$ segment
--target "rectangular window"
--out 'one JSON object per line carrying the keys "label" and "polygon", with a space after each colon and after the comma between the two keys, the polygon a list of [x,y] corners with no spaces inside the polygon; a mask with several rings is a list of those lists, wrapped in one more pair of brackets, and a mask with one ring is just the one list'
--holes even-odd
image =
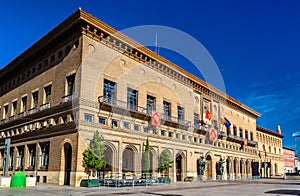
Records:
{"label": "rectangular window", "polygon": [[161,135],[164,136],[165,136],[165,131],[163,130],[161,130]]}
{"label": "rectangular window", "polygon": [[23,97],[22,96],[21,105],[21,112],[26,112],[27,110],[27,96]]}
{"label": "rectangular window", "polygon": [[185,140],[186,138],[186,136],[184,135],[182,135],[182,140]]}
{"label": "rectangular window", "polygon": [[11,116],[13,116],[17,115],[17,101],[14,101],[12,105],[12,111]]}
{"label": "rectangular window", "polygon": [[116,100],[116,83],[112,82],[108,80],[104,79],[104,86],[103,90],[104,102],[112,104],[115,104]]}
{"label": "rectangular window", "polygon": [[118,121],[116,120],[112,120],[111,125],[113,127],[118,127]]}
{"label": "rectangular window", "polygon": [[125,122],[123,122],[123,128],[125,129],[129,129],[129,123]]}
{"label": "rectangular window", "polygon": [[243,129],[241,128],[240,127],[239,132],[240,137],[243,137]]}
{"label": "rectangular window", "polygon": [[51,85],[47,86],[44,88],[45,102],[46,103],[50,103],[51,99]]}
{"label": "rectangular window", "polygon": [[32,108],[36,108],[38,105],[38,91],[37,91],[33,93],[32,94]]}
{"label": "rectangular window", "polygon": [[8,119],[9,115],[8,117],[9,114],[8,109],[8,105],[5,105],[4,108],[3,118],[6,119]]}
{"label": "rectangular window", "polygon": [[194,114],[194,126],[195,128],[199,128],[199,114],[195,113]]}
{"label": "rectangular window", "polygon": [[28,165],[31,167],[34,167],[35,165],[35,158],[36,150],[35,145],[30,145],[32,146],[28,146],[29,150],[29,161],[28,159],[29,163]]}
{"label": "rectangular window", "polygon": [[105,125],[106,123],[106,119],[104,118],[99,118],[99,123]]}
{"label": "rectangular window", "polygon": [[178,111],[178,122],[181,123],[184,119],[184,108],[180,106],[177,107]]}
{"label": "rectangular window", "polygon": [[176,134],[176,139],[179,139],[179,134]]}
{"label": "rectangular window", "polygon": [[171,116],[171,103],[167,102],[168,101],[163,101],[164,113],[165,116]]}
{"label": "rectangular window", "polygon": [[248,132],[249,131],[245,130],[245,138],[248,139],[249,139],[248,136]]}
{"label": "rectangular window", "polygon": [[197,138],[195,136],[194,138],[194,142],[196,143],[197,142]]}
{"label": "rectangular window", "polygon": [[75,74],[73,74],[67,77],[67,88],[66,93],[67,97],[69,95],[73,95],[74,91],[75,76]]}
{"label": "rectangular window", "polygon": [[92,122],[92,115],[86,114],[84,116],[84,120],[88,122]]}
{"label": "rectangular window", "polygon": [[152,134],[157,134],[157,130],[156,129],[152,129]]}
{"label": "rectangular window", "polygon": [[148,129],[149,131],[148,127],[144,126],[146,127],[143,127],[144,132],[147,133],[148,133]]}
{"label": "rectangular window", "polygon": [[41,147],[42,154],[41,155],[41,166],[46,167],[48,166],[49,154],[49,144],[42,144]]}
{"label": "rectangular window", "polygon": [[254,133],[250,132],[250,140],[253,140],[253,134]]}
{"label": "rectangular window", "polygon": [[127,90],[127,108],[131,110],[137,110],[137,91],[133,89],[129,88]]}
{"label": "rectangular window", "polygon": [[233,135],[237,135],[237,127],[233,126]]}
{"label": "rectangular window", "polygon": [[134,130],[137,131],[141,130],[140,129],[140,126],[136,124],[134,126]]}
{"label": "rectangular window", "polygon": [[173,137],[173,133],[172,132],[168,132],[168,137]]}
{"label": "rectangular window", "polygon": [[147,109],[147,114],[151,115],[152,113],[152,111],[156,111],[156,98],[152,96],[148,95],[147,96],[147,107],[146,105]]}

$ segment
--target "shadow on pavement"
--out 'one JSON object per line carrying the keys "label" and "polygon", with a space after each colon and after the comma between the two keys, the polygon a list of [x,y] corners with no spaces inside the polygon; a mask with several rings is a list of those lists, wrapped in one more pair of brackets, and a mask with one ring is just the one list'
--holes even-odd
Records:
{"label": "shadow on pavement", "polygon": [[293,195],[300,195],[300,190],[292,190],[282,189],[278,189],[280,190],[275,190],[264,192],[267,194],[278,194]]}

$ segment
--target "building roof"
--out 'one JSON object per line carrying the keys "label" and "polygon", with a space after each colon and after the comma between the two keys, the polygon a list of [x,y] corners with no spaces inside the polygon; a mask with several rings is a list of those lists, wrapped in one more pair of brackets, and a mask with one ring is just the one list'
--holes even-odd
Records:
{"label": "building roof", "polygon": [[278,137],[282,138],[285,136],[283,134],[275,132],[271,130],[258,126],[256,126],[256,130],[264,133],[272,135]]}
{"label": "building roof", "polygon": [[283,146],[282,148],[288,150],[294,151],[296,150],[286,147]]}
{"label": "building roof", "polygon": [[[183,79],[182,81],[194,88],[195,91],[199,91],[225,103],[231,107],[239,110],[255,118],[261,117],[261,114],[240,102],[190,73],[173,63],[159,55],[125,35],[95,17],[80,9],[79,9],[66,19],[20,55],[2,69],[0,71],[0,85],[7,81],[14,72],[25,66],[28,66],[29,62],[35,62],[39,55],[42,55],[45,50],[51,48],[44,46],[52,42],[56,42],[61,41],[60,36],[69,31],[75,31],[81,34],[80,35],[84,34],[99,40],[104,38],[98,35],[100,30],[103,32],[122,43],[128,45],[135,50],[135,58],[139,58],[142,56],[146,56],[148,60],[151,59],[161,65],[169,68],[176,72],[175,74],[180,75]],[[92,25],[93,31],[89,29]],[[145,59],[138,59],[141,61]],[[128,55],[133,55],[132,53]]]}

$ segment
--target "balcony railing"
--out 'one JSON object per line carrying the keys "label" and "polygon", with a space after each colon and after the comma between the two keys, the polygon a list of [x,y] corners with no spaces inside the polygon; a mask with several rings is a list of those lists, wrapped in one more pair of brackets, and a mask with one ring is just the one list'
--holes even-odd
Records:
{"label": "balcony railing", "polygon": [[[110,98],[110,97],[99,96],[98,99],[99,104],[100,102],[100,109],[104,110],[108,110],[112,112],[114,112],[125,115],[127,114],[128,116],[128,112],[132,115],[136,117],[140,114],[146,116],[148,116],[149,121],[152,113],[149,109],[142,107],[130,104],[126,102]],[[180,119],[168,115],[162,114],[160,114],[161,119],[161,123],[168,125],[179,127],[178,126],[190,127],[191,126],[191,122],[186,120]]]}
{"label": "balcony railing", "polygon": [[28,115],[30,115],[36,113],[38,111],[37,108],[33,108],[28,110]]}
{"label": "balcony railing", "polygon": [[221,138],[227,137],[227,134],[226,133],[222,131],[218,131],[218,136]]}
{"label": "balcony railing", "polygon": [[1,121],[0,119],[0,124],[2,124],[6,123],[6,119],[2,119]]}
{"label": "balcony railing", "polygon": [[255,146],[254,147],[258,145],[258,142],[251,140],[247,140],[247,145],[251,146]]}
{"label": "balcony railing", "polygon": [[48,109],[52,106],[51,105],[50,102],[46,103],[40,106],[40,111],[47,109]]}
{"label": "balcony railing", "polygon": [[14,120],[15,120],[15,116],[10,116],[8,120],[8,122],[10,122]]}
{"label": "balcony railing", "polygon": [[22,112],[18,114],[18,118],[21,118],[26,116],[28,114],[26,112]]}
{"label": "balcony railing", "polygon": [[71,95],[63,96],[62,99],[62,103],[65,103],[73,100],[73,96],[74,98],[73,94]]}
{"label": "balcony railing", "polygon": [[243,143],[244,141],[242,137],[231,134],[229,134],[227,138],[228,140],[232,140],[236,142]]}

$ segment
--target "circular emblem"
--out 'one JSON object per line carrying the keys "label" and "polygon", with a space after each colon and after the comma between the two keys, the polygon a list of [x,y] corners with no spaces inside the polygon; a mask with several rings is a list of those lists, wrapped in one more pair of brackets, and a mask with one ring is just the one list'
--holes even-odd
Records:
{"label": "circular emblem", "polygon": [[210,129],[209,133],[209,137],[211,141],[217,141],[217,131],[216,130],[212,128],[213,129]]}
{"label": "circular emblem", "polygon": [[156,112],[152,114],[152,125],[157,126],[161,125],[160,124],[160,114],[157,112]]}

